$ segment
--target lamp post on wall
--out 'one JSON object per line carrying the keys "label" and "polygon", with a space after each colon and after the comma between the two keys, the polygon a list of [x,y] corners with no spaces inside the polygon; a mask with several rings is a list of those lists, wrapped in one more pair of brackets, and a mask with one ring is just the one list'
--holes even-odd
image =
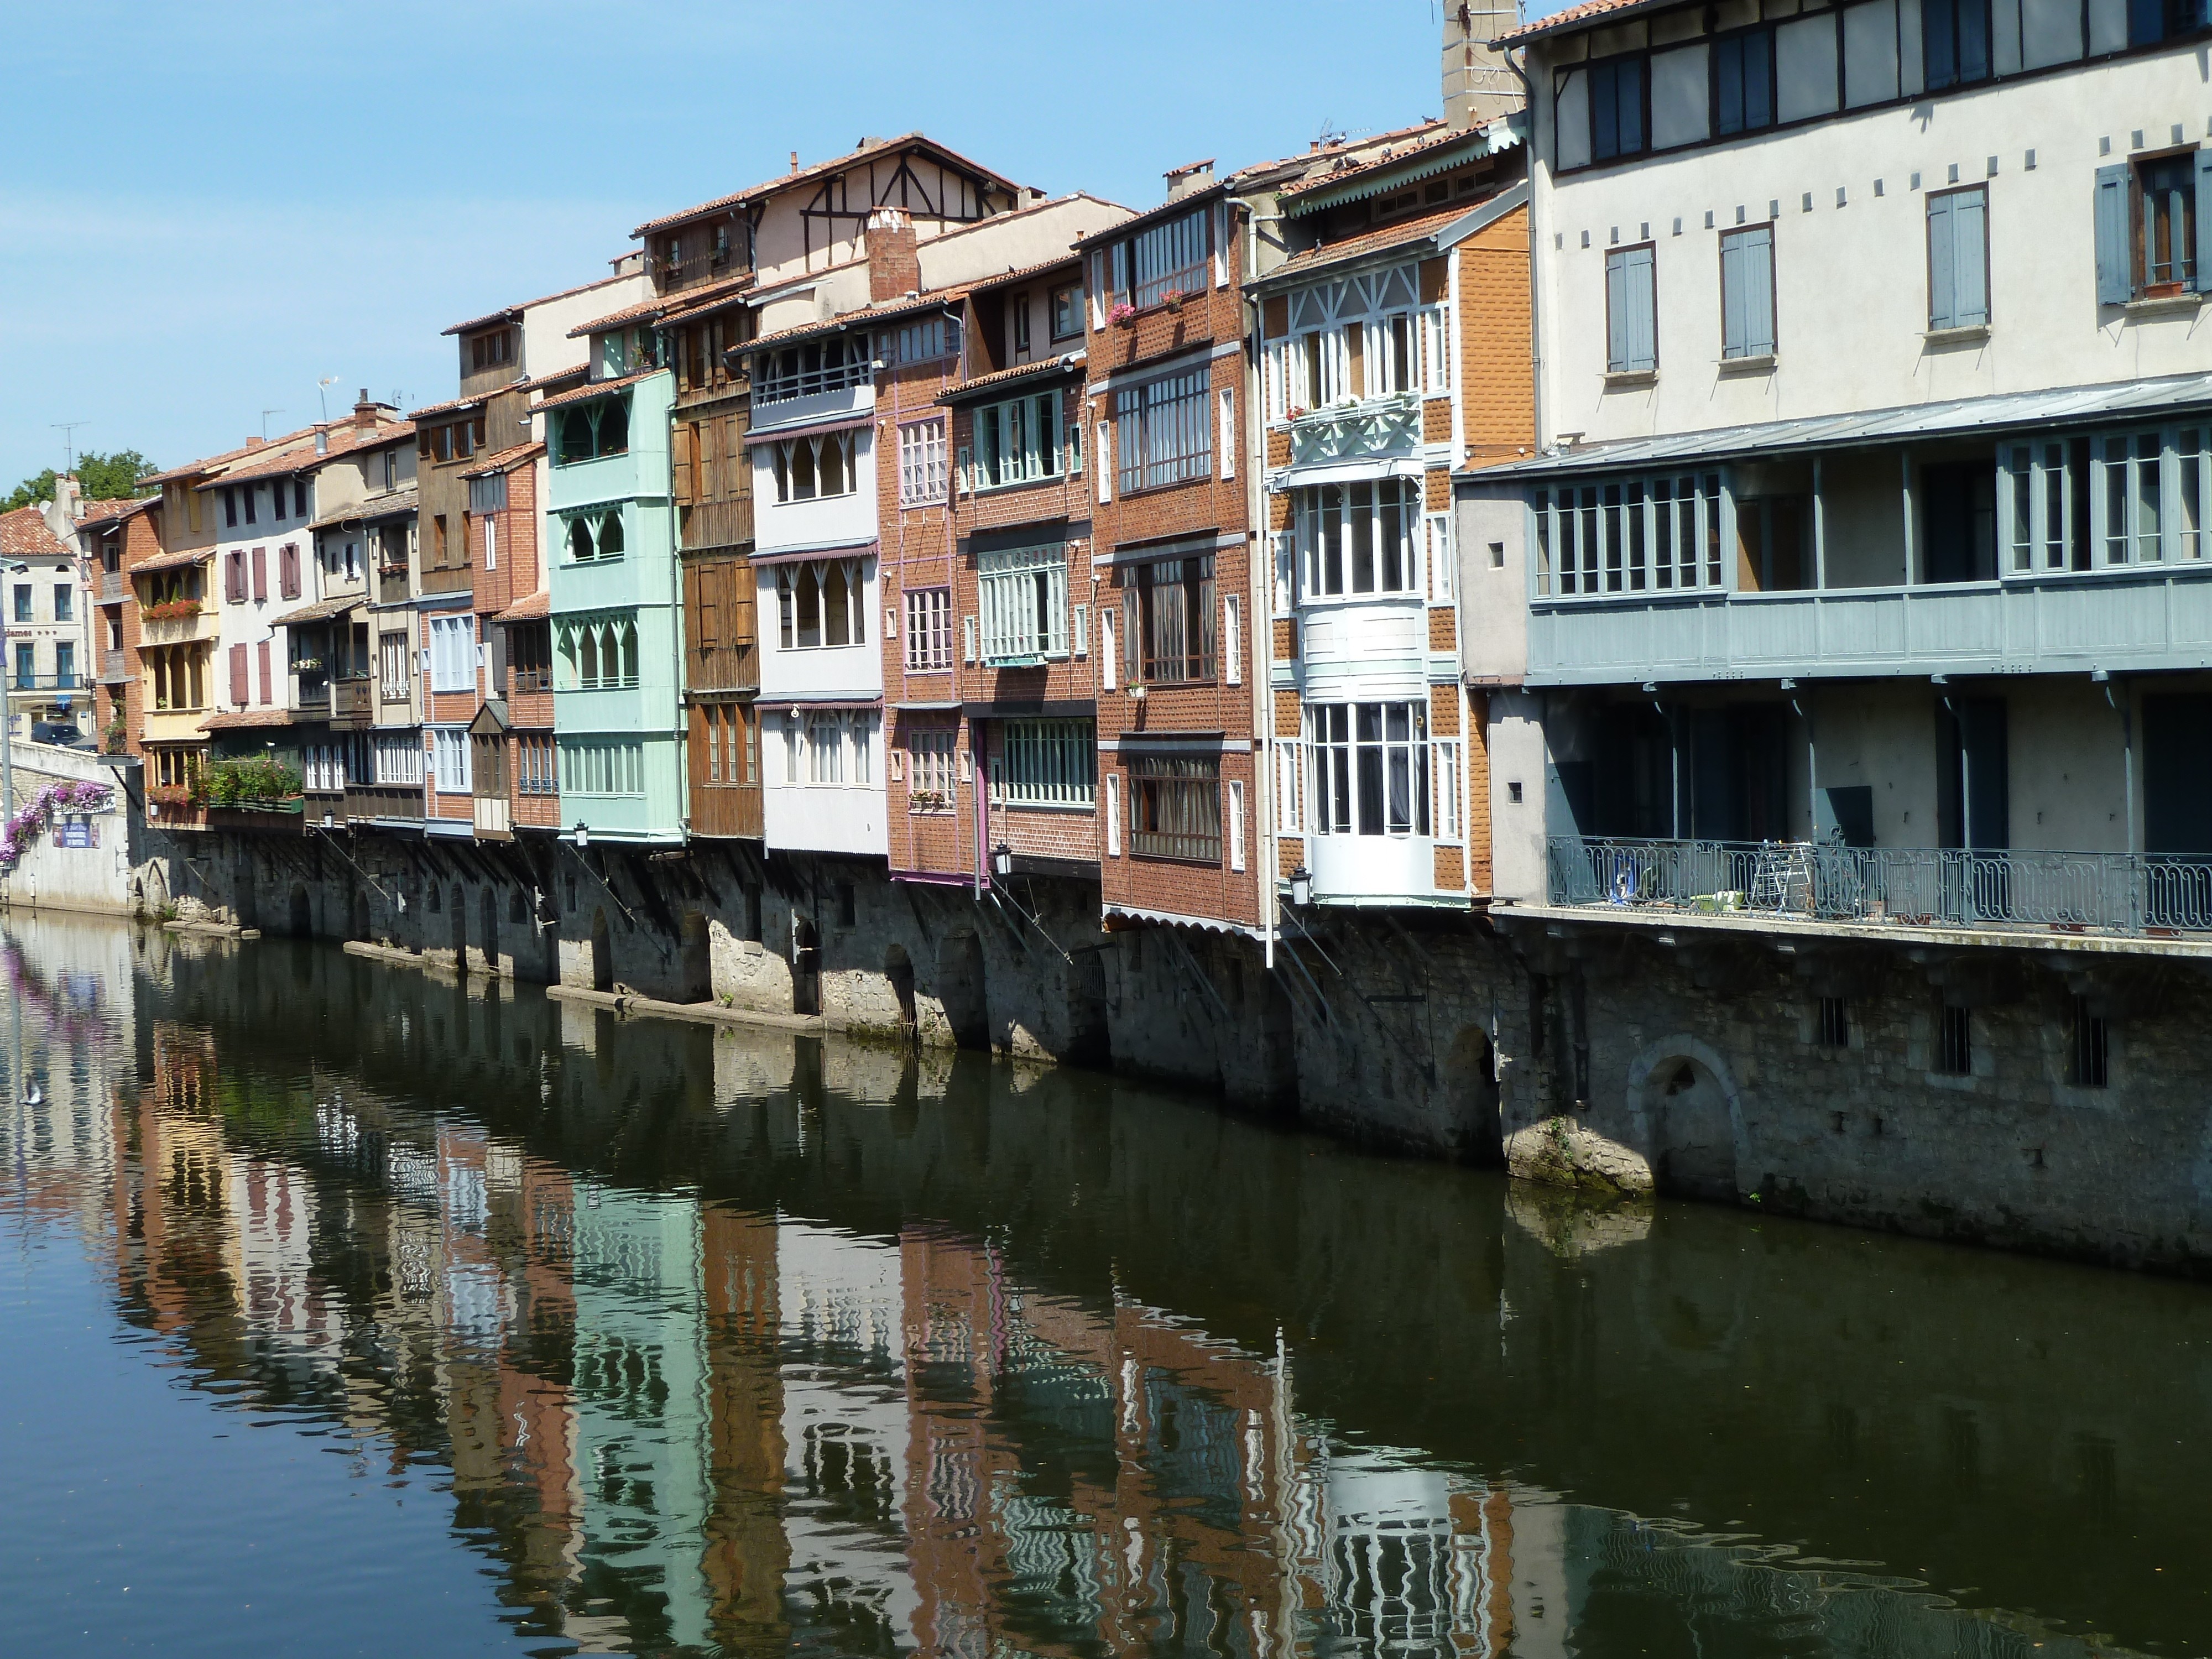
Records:
{"label": "lamp post on wall", "polygon": [[[6,614],[0,611],[0,822],[10,817],[15,811],[12,772],[12,736],[13,707],[7,685]],[[32,568],[27,562],[11,562],[0,565],[0,573],[13,576],[27,575]]]}
{"label": "lamp post on wall", "polygon": [[1310,904],[1312,897],[1312,877],[1310,870],[1302,863],[1290,876],[1290,898],[1293,906],[1301,908]]}
{"label": "lamp post on wall", "polygon": [[995,878],[1004,880],[1012,874],[1013,855],[1009,847],[1002,841],[993,850],[991,856],[992,867]]}

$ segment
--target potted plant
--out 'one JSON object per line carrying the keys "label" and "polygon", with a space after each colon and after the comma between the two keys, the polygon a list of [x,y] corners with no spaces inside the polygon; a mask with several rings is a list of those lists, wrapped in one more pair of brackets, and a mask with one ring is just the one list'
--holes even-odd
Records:
{"label": "potted plant", "polygon": [[1171,313],[1179,313],[1182,307],[1186,296],[1179,289],[1170,288],[1162,294],[1161,300],[1166,309]]}
{"label": "potted plant", "polygon": [[1137,313],[1135,307],[1126,301],[1115,301],[1109,313],[1109,322],[1117,328],[1130,328],[1133,326]]}

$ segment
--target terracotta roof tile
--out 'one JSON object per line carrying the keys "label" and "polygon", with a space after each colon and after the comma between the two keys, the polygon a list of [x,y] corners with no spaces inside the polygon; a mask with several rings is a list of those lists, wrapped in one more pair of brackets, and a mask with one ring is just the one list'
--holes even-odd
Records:
{"label": "terracotta roof tile", "polygon": [[68,556],[68,549],[52,533],[46,523],[40,505],[32,504],[0,515],[0,554],[18,557],[48,557]]}
{"label": "terracotta roof tile", "polygon": [[1255,288],[1270,287],[1285,276],[1427,240],[1498,194],[1495,190],[1481,197],[1464,200],[1451,207],[1299,252],[1251,286]]}
{"label": "terracotta roof tile", "polygon": [[523,462],[532,460],[546,453],[546,446],[543,441],[532,441],[494,453],[485,458],[474,467],[462,472],[463,478],[474,478],[510,471]]}
{"label": "terracotta roof tile", "polygon": [[289,710],[278,708],[242,710],[215,714],[202,722],[199,730],[208,732],[281,726],[294,724],[294,717]]}
{"label": "terracotta roof tile", "polygon": [[495,614],[491,620],[497,622],[514,622],[549,618],[550,612],[549,590],[540,588],[531,594],[516,601],[503,611]]}
{"label": "terracotta roof tile", "polygon": [[312,436],[314,428],[311,425],[262,442],[252,443],[179,465],[142,480],[142,483],[155,485],[191,478],[246,457],[270,450],[280,449]]}
{"label": "terracotta roof tile", "polygon": [[1397,167],[1434,151],[1446,149],[1456,143],[1481,140],[1485,136],[1486,128],[1451,130],[1440,122],[1417,130],[1418,136],[1411,142],[1391,146],[1389,155],[1374,155],[1351,166],[1320,172],[1283,191],[1280,199],[1286,207],[1295,204],[1304,198]]}
{"label": "terracotta roof tile", "polygon": [[224,470],[221,474],[196,487],[201,489],[210,489],[242,480],[312,471],[330,462],[411,435],[412,422],[382,421],[365,433],[356,427],[349,416],[325,428],[330,436],[328,448],[318,453],[312,444],[292,445],[269,455],[258,447],[252,453],[255,458]]}
{"label": "terracotta roof tile", "polygon": [[419,422],[426,417],[434,417],[482,406],[491,394],[488,393],[477,396],[458,398],[438,404],[419,407],[407,417],[412,422]]}
{"label": "terracotta roof tile", "polygon": [[604,316],[580,324],[567,331],[567,337],[574,339],[627,322],[656,318],[667,308],[668,301],[658,295],[653,295]]}
{"label": "terracotta roof tile", "polygon": [[1550,33],[1590,20],[1656,3],[1658,0],[1583,0],[1583,3],[1570,6],[1551,15],[1523,24],[1499,36],[1492,45],[1502,45]]}
{"label": "terracotta roof tile", "polygon": [[130,566],[131,574],[152,573],[188,567],[212,558],[215,550],[211,546],[161,553],[137,562]]}
{"label": "terracotta roof tile", "polygon": [[346,524],[362,524],[417,508],[418,488],[411,480],[386,491],[379,490],[359,501],[346,504],[311,522],[309,528],[313,531]]}
{"label": "terracotta roof tile", "polygon": [[662,319],[664,325],[688,320],[692,316],[719,308],[740,295],[754,283],[754,273],[747,272],[743,275],[668,296],[670,309]]}
{"label": "terracotta roof tile", "polygon": [[161,498],[157,495],[100,500],[83,503],[78,523],[82,526],[99,525],[131,516],[137,513],[159,505]]}
{"label": "terracotta roof tile", "polygon": [[445,337],[463,334],[501,322],[519,320],[528,309],[584,293],[599,287],[630,279],[637,273],[621,272],[526,301],[506,307],[492,313],[454,325],[441,331]]}
{"label": "terracotta roof tile", "polygon": [[939,399],[939,404],[951,404],[968,402],[971,393],[994,389],[1032,378],[1042,379],[1080,371],[1086,361],[1086,351],[1078,350],[972,377],[945,388]]}
{"label": "terracotta roof tile", "polygon": [[1022,189],[1010,179],[930,139],[919,131],[912,131],[775,177],[745,189],[676,213],[661,216],[636,228],[631,234],[635,239],[717,210],[732,208],[781,192],[823,175],[856,164],[868,155],[916,145],[1019,194]]}
{"label": "terracotta roof tile", "polygon": [[813,336],[831,333],[956,304],[981,283],[970,283],[935,290],[914,299],[879,302],[823,319],[762,335],[744,343],[736,349],[749,351]]}
{"label": "terracotta roof tile", "polygon": [[575,390],[544,399],[531,406],[532,413],[559,408],[635,385],[656,374],[669,372],[659,368],[614,379],[594,381]]}

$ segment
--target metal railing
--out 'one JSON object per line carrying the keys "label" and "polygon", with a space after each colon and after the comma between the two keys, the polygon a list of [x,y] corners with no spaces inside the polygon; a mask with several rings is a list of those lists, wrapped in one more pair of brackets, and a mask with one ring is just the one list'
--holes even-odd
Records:
{"label": "metal railing", "polygon": [[872,384],[873,364],[865,353],[840,363],[814,368],[779,371],[766,362],[756,367],[752,394],[755,408],[817,394]]}
{"label": "metal railing", "polygon": [[1553,904],[1646,910],[1761,915],[1797,919],[1981,928],[2029,928],[2135,934],[2212,931],[2212,860],[2143,854],[1853,848],[1837,842],[1760,843],[1553,836],[1548,842],[1549,890]]}

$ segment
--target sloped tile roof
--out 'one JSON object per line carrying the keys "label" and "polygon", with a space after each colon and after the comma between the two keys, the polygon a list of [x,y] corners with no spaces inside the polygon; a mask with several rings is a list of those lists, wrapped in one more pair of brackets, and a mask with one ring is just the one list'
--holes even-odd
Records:
{"label": "sloped tile roof", "polygon": [[1574,5],[1524,24],[1499,36],[1492,45],[1504,45],[1564,30],[1582,23],[1625,11],[1646,8],[1656,3],[1658,0],[1583,0],[1583,3]]}
{"label": "sloped tile roof", "polygon": [[501,451],[486,457],[475,466],[464,471],[461,476],[465,478],[474,478],[509,471],[526,461],[533,460],[546,451],[544,441],[533,440]]}
{"label": "sloped tile roof", "polygon": [[562,407],[629,386],[668,370],[656,368],[618,378],[593,381],[574,390],[548,398],[532,405],[532,413]]}
{"label": "sloped tile roof", "polygon": [[920,148],[975,175],[1000,185],[1019,196],[1023,189],[1008,179],[915,131],[876,143],[865,143],[843,155],[775,176],[739,191],[649,221],[632,230],[635,239],[720,209],[731,209],[773,195],[857,164],[870,155],[908,147]]}
{"label": "sloped tile roof", "polygon": [[68,556],[68,549],[54,536],[46,523],[40,505],[32,504],[0,515],[0,554],[18,557],[54,557]]}
{"label": "sloped tile roof", "polygon": [[543,587],[516,601],[491,618],[497,622],[512,622],[543,619],[550,617],[550,592]]}
{"label": "sloped tile roof", "polygon": [[213,714],[201,723],[200,731],[210,732],[289,726],[294,723],[294,716],[289,710],[281,708],[267,708],[234,711]]}

